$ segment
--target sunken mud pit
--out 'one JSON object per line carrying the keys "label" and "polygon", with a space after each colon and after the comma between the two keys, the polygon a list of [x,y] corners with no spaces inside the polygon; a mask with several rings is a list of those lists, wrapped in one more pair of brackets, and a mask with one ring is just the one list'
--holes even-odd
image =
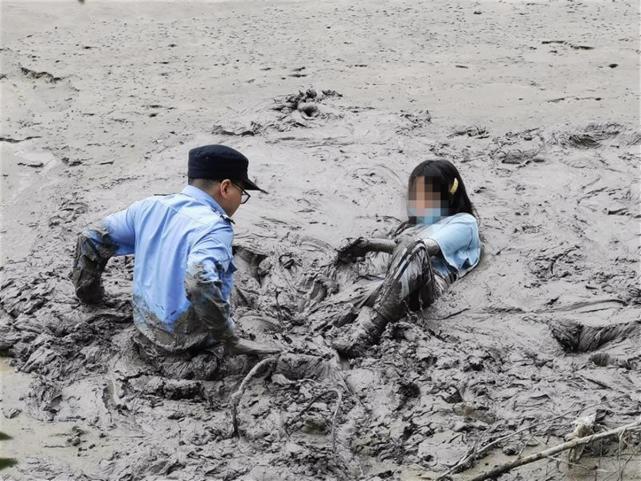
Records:
{"label": "sunken mud pit", "polygon": [[[585,416],[593,433],[631,423],[641,415],[639,245],[638,5],[633,2],[582,3],[382,2],[231,2],[158,5],[154,3],[88,3],[2,3],[2,268],[0,328],[2,391],[1,456],[18,462],[0,473],[5,480],[358,480],[470,479],[496,465],[565,441]],[[242,380],[239,376],[217,381],[165,379],[139,360],[132,349],[130,290],[133,258],[112,259],[104,276],[108,296],[103,306],[87,308],[76,301],[68,278],[75,235],[84,225],[139,198],[182,188],[187,149],[210,141],[230,144],[250,156],[250,171],[271,195],[255,195],[236,215],[238,273],[234,298],[238,322],[245,334],[283,346],[285,353],[246,384],[241,398],[233,397]],[[459,167],[480,217],[484,249],[482,264],[428,309],[389,326],[379,343],[353,362],[339,359],[329,344],[337,328],[329,321],[345,305],[340,296],[349,280],[383,273],[384,257],[371,257],[336,273],[336,283],[325,282],[336,250],[345,237],[387,234],[403,219],[405,180],[416,163],[430,157],[448,157]],[[641,479],[639,432],[591,444],[581,453],[562,453],[504,474],[504,480]],[[314,354],[330,368],[311,379],[296,363]],[[238,400],[236,435],[232,420],[232,400]]]}

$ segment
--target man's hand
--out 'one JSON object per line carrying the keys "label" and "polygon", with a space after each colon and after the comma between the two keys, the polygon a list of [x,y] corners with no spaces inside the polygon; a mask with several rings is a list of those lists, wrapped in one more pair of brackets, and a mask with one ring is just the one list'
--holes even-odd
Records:
{"label": "man's hand", "polygon": [[[111,242],[104,230],[97,228],[90,228],[78,236],[74,257],[74,261],[71,275],[71,279],[75,288],[76,296],[83,302],[91,304],[99,303],[103,299],[104,291],[101,281],[101,277],[108,260],[114,253],[116,249],[115,245]],[[95,233],[96,238],[100,239],[98,242],[90,237],[90,233]]]}

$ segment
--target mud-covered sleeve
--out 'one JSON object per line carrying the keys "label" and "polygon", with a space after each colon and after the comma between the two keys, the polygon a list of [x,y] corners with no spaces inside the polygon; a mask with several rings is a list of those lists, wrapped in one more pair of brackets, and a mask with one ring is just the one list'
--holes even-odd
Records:
{"label": "mud-covered sleeve", "polygon": [[430,234],[430,238],[434,240],[438,245],[442,256],[449,266],[455,269],[459,274],[463,274],[472,268],[476,266],[480,258],[481,248],[477,221],[471,214],[460,214],[447,223],[440,229]]}
{"label": "mud-covered sleeve", "polygon": [[104,292],[101,282],[101,276],[108,261],[117,251],[117,246],[111,241],[106,229],[102,223],[97,224],[86,228],[78,235],[71,277],[78,298],[85,302],[93,303],[101,300]]}
{"label": "mud-covered sleeve", "polygon": [[136,214],[142,207],[142,202],[136,202],[126,209],[107,216],[100,223],[111,241],[117,248],[114,255],[118,256],[129,255],[135,253],[135,220]]}
{"label": "mud-covered sleeve", "polygon": [[207,234],[194,243],[188,256],[185,278],[185,285],[186,293],[198,317],[207,324],[215,337],[222,339],[230,335],[234,327],[229,300],[232,287],[232,277],[234,269],[231,244],[233,239],[233,233],[230,226],[224,226]]}

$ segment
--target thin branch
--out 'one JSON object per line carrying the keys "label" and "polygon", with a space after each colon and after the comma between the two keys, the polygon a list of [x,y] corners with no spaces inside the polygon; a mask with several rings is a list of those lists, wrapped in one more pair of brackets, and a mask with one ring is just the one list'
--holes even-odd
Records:
{"label": "thin branch", "polygon": [[[487,452],[489,450],[502,442],[523,432],[527,431],[540,425],[542,421],[537,421],[537,422],[529,424],[513,432],[498,438],[481,447],[477,452],[474,447],[470,450],[454,465],[436,479],[436,481],[440,481],[445,479],[451,474],[458,472],[462,466],[465,466],[471,459],[476,458]],[[570,414],[575,413],[587,409],[605,404],[607,401],[600,402],[566,411],[545,421],[548,424],[556,420],[564,417]]]}
{"label": "thin branch", "polygon": [[563,451],[582,445],[586,445],[594,441],[623,433],[627,431],[635,431],[641,429],[641,417],[638,421],[611,430],[566,442],[545,450],[523,458],[498,466],[486,473],[474,477],[469,481],[483,481],[489,479],[493,479],[517,467],[537,461],[546,458]]}

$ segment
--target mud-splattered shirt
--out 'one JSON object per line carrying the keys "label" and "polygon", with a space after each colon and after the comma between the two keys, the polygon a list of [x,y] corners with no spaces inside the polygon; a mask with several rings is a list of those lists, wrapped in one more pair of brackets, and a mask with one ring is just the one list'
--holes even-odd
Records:
{"label": "mud-splattered shirt", "polygon": [[430,225],[417,224],[404,230],[401,235],[410,235],[433,240],[439,245],[440,253],[431,259],[432,266],[440,275],[451,282],[461,277],[478,264],[481,252],[481,245],[477,220],[473,215],[466,213],[461,213],[445,217]]}
{"label": "mud-splattered shirt", "polygon": [[[134,203],[129,208],[106,217],[101,224],[111,240],[117,247],[115,255],[135,254],[133,297],[134,301],[134,321],[139,330],[157,344],[171,351],[191,348],[208,341],[208,337],[225,334],[233,329],[233,321],[229,312],[229,299],[232,288],[234,267],[232,250],[233,232],[231,220],[213,198],[203,191],[193,186],[186,186],[180,194],[151,197]],[[88,235],[97,242],[101,240],[101,233],[95,230]],[[205,320],[199,313],[216,317]],[[196,296],[193,289],[201,289],[200,295]]]}

